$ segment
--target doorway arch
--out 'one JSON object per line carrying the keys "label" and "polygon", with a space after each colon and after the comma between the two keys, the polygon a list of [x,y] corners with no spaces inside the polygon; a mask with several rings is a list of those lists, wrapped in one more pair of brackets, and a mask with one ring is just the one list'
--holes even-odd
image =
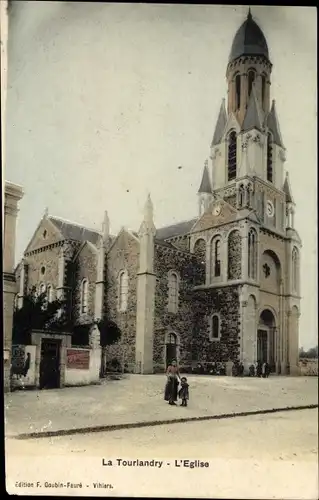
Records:
{"label": "doorway arch", "polygon": [[166,367],[175,359],[178,363],[179,353],[179,340],[178,336],[175,332],[169,331],[166,336],[165,343],[165,363]]}
{"label": "doorway arch", "polygon": [[276,317],[274,312],[269,308],[264,308],[260,314],[257,335],[257,360],[261,361],[262,363],[266,362],[269,364],[271,371],[275,371],[277,337],[276,334]]}

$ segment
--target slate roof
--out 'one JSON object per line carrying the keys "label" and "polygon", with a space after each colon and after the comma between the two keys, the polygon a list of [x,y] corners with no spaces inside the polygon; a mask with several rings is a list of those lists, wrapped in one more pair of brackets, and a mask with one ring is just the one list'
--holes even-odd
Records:
{"label": "slate roof", "polygon": [[280,130],[278,119],[275,106],[275,102],[273,99],[271,109],[267,117],[267,125],[268,127],[271,131],[273,135],[273,141],[278,145],[281,147],[284,147],[281,135]]}
{"label": "slate roof", "polygon": [[263,119],[262,118],[262,114],[256,94],[255,90],[255,86],[253,85],[249,100],[247,109],[243,123],[242,128],[243,132],[249,130],[253,128],[257,128],[258,130],[262,130]]}
{"label": "slate roof", "polygon": [[222,138],[224,133],[227,122],[227,115],[225,105],[225,99],[223,99],[221,104],[219,113],[215,128],[214,134],[211,145],[212,146],[219,144],[220,144]]}
{"label": "slate roof", "polygon": [[163,240],[174,237],[188,234],[195,223],[198,219],[197,217],[190,220],[181,222],[173,225],[168,226],[161,228],[156,231],[156,240]]}
{"label": "slate roof", "polygon": [[253,19],[249,8],[247,18],[237,31],[234,38],[229,58],[229,62],[233,61],[239,57],[245,55],[254,55],[263,56],[269,59],[269,52],[267,42],[265,37],[261,29]]}
{"label": "slate roof", "polygon": [[48,216],[49,220],[53,223],[62,234],[65,239],[73,240],[82,242],[87,241],[95,245],[97,244],[98,240],[101,235],[98,231],[92,230],[73,222],[68,221],[52,216]]}
{"label": "slate roof", "polygon": [[204,167],[201,183],[198,192],[199,193],[207,193],[212,194],[212,188],[209,176],[208,168],[206,164]]}

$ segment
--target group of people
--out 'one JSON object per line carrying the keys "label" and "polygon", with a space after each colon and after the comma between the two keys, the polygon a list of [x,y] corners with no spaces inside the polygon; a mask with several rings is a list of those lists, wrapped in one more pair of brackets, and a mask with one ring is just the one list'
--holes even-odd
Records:
{"label": "group of people", "polygon": [[257,361],[256,366],[255,365],[251,365],[249,369],[250,376],[255,376],[264,378],[268,378],[270,374],[271,371],[270,366],[267,362],[262,363],[261,361]]}
{"label": "group of people", "polygon": [[[181,406],[186,407],[189,399],[189,386],[186,376],[180,377],[179,369],[176,360],[173,360],[168,366],[166,374],[167,375],[167,379],[165,387],[164,398],[170,405],[175,405],[179,398],[181,401]],[[264,378],[268,378],[270,373],[270,365],[266,362],[257,361],[256,365],[252,364],[249,368],[249,376],[255,376]],[[241,363],[235,363],[233,367],[233,376],[243,376],[244,372],[244,365]]]}
{"label": "group of people", "polygon": [[180,375],[176,360],[173,360],[167,369],[167,380],[165,388],[164,399],[171,405],[176,405],[177,400],[180,399],[181,401],[181,406],[186,407],[189,399],[189,385],[186,377],[180,377]]}

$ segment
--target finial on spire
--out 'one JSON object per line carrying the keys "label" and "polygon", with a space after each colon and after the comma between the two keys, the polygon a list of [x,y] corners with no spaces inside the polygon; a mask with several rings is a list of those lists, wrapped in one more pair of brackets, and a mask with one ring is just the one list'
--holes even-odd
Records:
{"label": "finial on spire", "polygon": [[144,208],[144,220],[147,221],[153,221],[153,204],[152,202],[150,193],[148,193],[147,199]]}
{"label": "finial on spire", "polygon": [[251,9],[249,5],[248,15],[247,13],[247,19],[251,20],[252,18]]}
{"label": "finial on spire", "polygon": [[208,168],[208,159],[206,159],[204,163],[204,167],[207,168]]}
{"label": "finial on spire", "polygon": [[109,220],[108,213],[105,209],[104,216],[104,217],[102,225],[102,229],[103,237],[104,239],[108,237],[109,235]]}
{"label": "finial on spire", "polygon": [[48,207],[46,207],[44,213],[44,217],[47,217],[49,213],[49,211]]}

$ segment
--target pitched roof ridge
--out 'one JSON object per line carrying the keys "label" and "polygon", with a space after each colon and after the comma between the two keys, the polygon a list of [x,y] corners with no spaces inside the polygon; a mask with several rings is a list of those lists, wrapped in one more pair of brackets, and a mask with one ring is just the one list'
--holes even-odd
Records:
{"label": "pitched roof ridge", "polygon": [[198,219],[197,215],[196,217],[189,218],[178,222],[166,225],[167,226],[158,227],[157,230],[159,230],[170,227],[175,226],[179,224],[184,224],[182,223],[190,222],[194,220]]}
{"label": "pitched roof ridge", "polygon": [[84,225],[77,222],[72,221],[58,216],[52,215],[48,215],[48,218],[53,220],[56,219],[61,222],[64,223],[74,225],[84,229],[87,230],[94,232],[98,234],[101,234],[101,232],[96,229],[90,228]]}

